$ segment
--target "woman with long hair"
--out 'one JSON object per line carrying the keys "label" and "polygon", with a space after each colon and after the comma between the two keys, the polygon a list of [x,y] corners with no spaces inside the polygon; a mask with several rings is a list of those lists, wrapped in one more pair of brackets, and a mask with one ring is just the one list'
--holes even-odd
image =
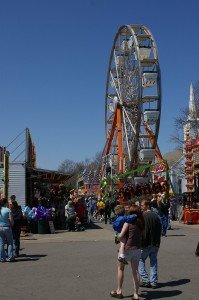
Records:
{"label": "woman with long hair", "polygon": [[14,220],[13,222],[13,217],[10,209],[7,207],[8,203],[7,199],[4,198],[0,200],[0,262],[2,262],[6,261],[5,248],[4,250],[5,243],[5,239],[7,242],[8,248],[8,257],[7,261],[11,262],[14,261],[13,250],[13,238],[11,226],[13,226]]}
{"label": "woman with long hair", "polygon": [[[144,220],[141,213],[140,209],[137,205],[133,204],[129,209],[128,214],[134,214],[138,215],[136,219],[130,223],[124,223],[121,233],[118,236],[118,240],[126,238],[125,249],[125,257],[127,261],[130,261],[132,270],[134,290],[132,300],[136,300],[139,299],[138,293],[139,287],[139,274],[138,269],[139,261],[141,253],[141,244],[142,232],[144,228]],[[122,299],[123,298],[122,289],[124,278],[124,272],[125,264],[119,261],[118,263],[117,276],[117,289],[110,293],[111,297]]]}

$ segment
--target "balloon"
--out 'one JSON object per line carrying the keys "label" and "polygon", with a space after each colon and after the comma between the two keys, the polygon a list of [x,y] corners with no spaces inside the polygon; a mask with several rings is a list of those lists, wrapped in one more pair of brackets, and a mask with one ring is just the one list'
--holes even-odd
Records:
{"label": "balloon", "polygon": [[25,206],[25,208],[23,210],[23,214],[29,221],[31,219],[31,215],[32,211],[30,207],[29,206]]}
{"label": "balloon", "polygon": [[37,218],[37,209],[38,208],[34,207],[32,209],[32,219],[36,220]]}
{"label": "balloon", "polygon": [[50,209],[45,209],[43,215],[44,218],[50,218],[52,214],[52,210]]}
{"label": "balloon", "polygon": [[29,206],[25,206],[24,210],[23,208],[23,213],[24,215],[28,214],[31,209]]}
{"label": "balloon", "polygon": [[29,212],[29,214],[33,220],[37,220],[46,218],[47,219],[51,217],[52,215],[52,209],[46,209],[45,207],[41,206],[37,207],[38,208],[34,207],[33,207],[31,212]]}

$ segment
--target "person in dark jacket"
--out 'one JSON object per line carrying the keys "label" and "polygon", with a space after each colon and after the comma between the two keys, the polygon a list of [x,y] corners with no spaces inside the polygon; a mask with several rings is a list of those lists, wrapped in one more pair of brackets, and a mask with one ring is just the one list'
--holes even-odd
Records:
{"label": "person in dark jacket", "polygon": [[105,203],[104,214],[105,219],[105,223],[106,225],[108,220],[109,220],[109,224],[111,224],[111,207],[110,202],[108,199]]}
{"label": "person in dark jacket", "polygon": [[195,256],[199,257],[199,241],[198,244],[196,248],[195,255]]}
{"label": "person in dark jacket", "polygon": [[[142,243],[141,256],[139,264],[139,271],[142,282],[141,286],[146,287],[156,288],[158,283],[158,275],[157,271],[158,267],[157,256],[160,245],[161,239],[161,235],[162,227],[160,217],[156,213],[151,211],[150,206],[150,201],[146,200],[141,200],[141,209],[143,212],[143,216],[145,223],[145,228],[142,235]],[[150,278],[146,271],[145,266],[145,262],[148,257],[150,258]]]}
{"label": "person in dark jacket", "polygon": [[12,228],[14,242],[15,248],[15,257],[17,257],[19,256],[20,244],[20,239],[21,229],[23,214],[21,208],[18,204],[17,201],[13,201],[12,204],[12,211],[14,222],[14,224]]}
{"label": "person in dark jacket", "polygon": [[167,195],[163,194],[162,195],[158,197],[158,201],[157,202],[159,215],[161,219],[162,227],[162,236],[166,236],[167,228],[168,230],[169,213],[170,204],[169,199],[165,196]]}

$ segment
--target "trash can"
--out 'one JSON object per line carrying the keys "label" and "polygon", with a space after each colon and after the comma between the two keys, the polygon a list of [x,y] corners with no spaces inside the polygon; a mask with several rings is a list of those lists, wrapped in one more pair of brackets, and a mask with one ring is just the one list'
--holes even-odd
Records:
{"label": "trash can", "polygon": [[37,221],[35,221],[31,220],[29,224],[31,234],[32,233],[33,234],[37,234],[38,232],[38,226]]}
{"label": "trash can", "polygon": [[49,228],[48,220],[46,219],[42,219],[38,220],[38,234],[46,234],[50,233]]}

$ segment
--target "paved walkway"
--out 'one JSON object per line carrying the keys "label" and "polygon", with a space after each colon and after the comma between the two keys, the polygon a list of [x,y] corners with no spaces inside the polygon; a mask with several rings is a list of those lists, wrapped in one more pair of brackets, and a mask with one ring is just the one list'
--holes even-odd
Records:
{"label": "paved walkway", "polygon": [[[94,300],[110,300],[109,291],[116,287],[116,258],[117,254],[114,242],[114,235],[111,225],[107,225],[98,223],[93,229],[89,229],[83,232],[65,232],[61,231],[53,235],[35,235],[22,238],[22,249],[21,254],[16,263],[4,263],[0,264],[0,299],[20,299],[24,300],[41,299]],[[159,256],[159,278],[160,288],[154,290],[143,288],[140,289],[140,299],[155,299],[198,300],[198,282],[199,258],[194,255],[195,250],[199,237],[199,225],[186,225],[173,222],[173,230],[168,231],[168,236],[162,240]],[[131,299],[132,289],[131,273],[129,265],[127,266],[125,275],[124,292],[125,299]]]}

